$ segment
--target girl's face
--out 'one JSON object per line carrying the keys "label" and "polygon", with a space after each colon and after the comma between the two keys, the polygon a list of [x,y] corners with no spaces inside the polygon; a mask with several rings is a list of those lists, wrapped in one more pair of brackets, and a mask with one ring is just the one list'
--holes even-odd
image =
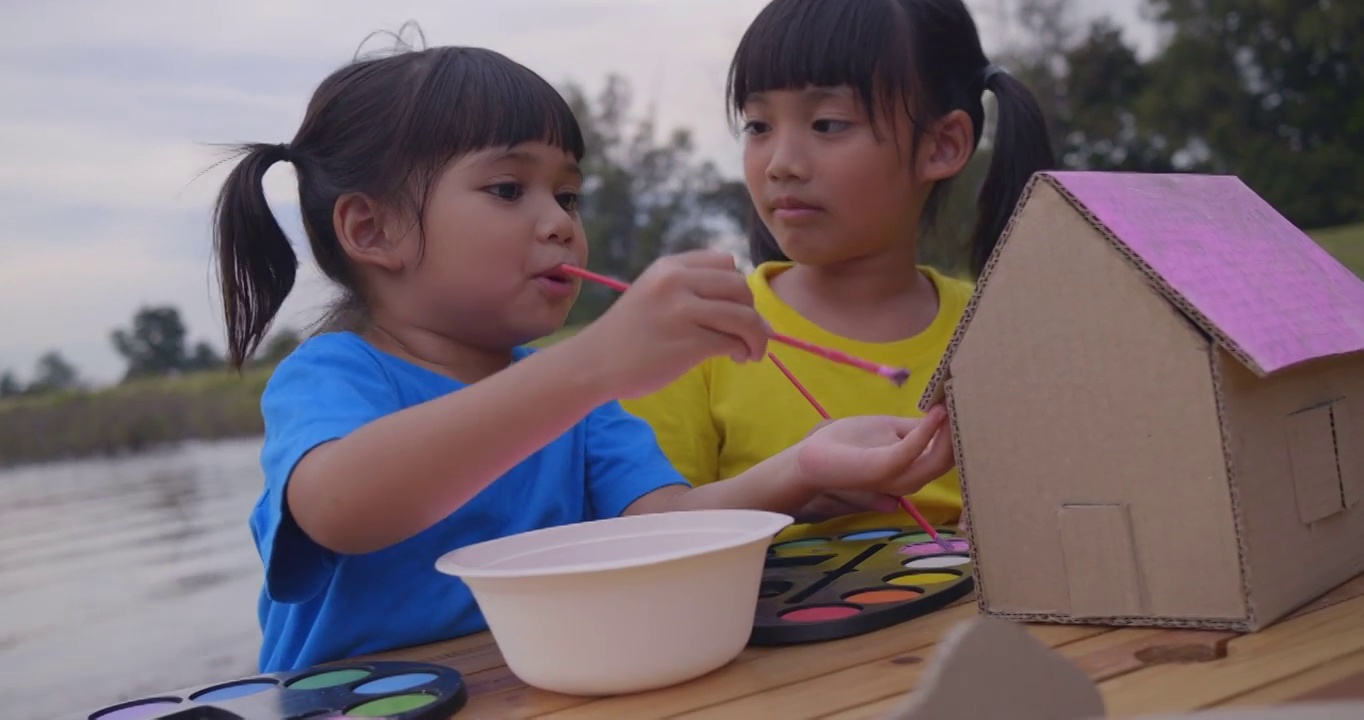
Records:
{"label": "girl's face", "polygon": [[555,271],[560,264],[586,265],[587,245],[576,207],[583,177],[572,155],[544,142],[528,142],[509,148],[494,148],[472,153],[453,162],[436,182],[427,201],[424,248],[412,223],[393,232],[403,237],[394,250],[402,265],[398,273],[386,273],[383,293],[372,293],[389,314],[418,329],[485,349],[504,349],[552,333],[562,326],[578,292],[580,282]]}
{"label": "girl's face", "polygon": [[745,138],[743,156],[746,184],[757,211],[787,256],[801,264],[826,265],[880,255],[892,250],[911,251],[930,184],[917,179],[910,162],[911,132],[906,115],[893,122],[881,121],[874,134],[871,120],[850,88],[810,88],[795,90],[777,90],[752,94],[744,106]]}

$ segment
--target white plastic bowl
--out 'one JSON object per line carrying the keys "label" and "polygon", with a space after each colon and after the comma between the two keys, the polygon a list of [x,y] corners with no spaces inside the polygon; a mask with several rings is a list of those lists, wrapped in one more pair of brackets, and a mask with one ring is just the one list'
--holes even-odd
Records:
{"label": "white plastic bowl", "polygon": [[771,512],[738,510],[701,510],[628,516],[537,530],[465,547],[443,555],[436,563],[438,571],[461,578],[471,589],[510,670],[528,685],[564,694],[598,696],[637,692],[676,684],[704,675],[730,662],[743,650],[751,634],[766,551],[774,535],[794,521],[790,516]]}

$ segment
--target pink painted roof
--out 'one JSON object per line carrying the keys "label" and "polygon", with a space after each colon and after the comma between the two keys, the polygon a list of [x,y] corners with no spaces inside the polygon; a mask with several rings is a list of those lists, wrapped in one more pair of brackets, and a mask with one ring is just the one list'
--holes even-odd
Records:
{"label": "pink painted roof", "polygon": [[1364,351],[1364,283],[1239,180],[1231,176],[1078,172],[1048,173],[1134,255],[1161,279],[1205,330],[1228,341],[1228,350],[1250,364],[1250,369],[1262,375],[1314,358]]}

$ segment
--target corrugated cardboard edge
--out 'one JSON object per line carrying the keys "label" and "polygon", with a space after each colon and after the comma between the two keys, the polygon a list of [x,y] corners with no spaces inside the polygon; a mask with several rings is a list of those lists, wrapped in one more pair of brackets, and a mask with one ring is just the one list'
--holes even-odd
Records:
{"label": "corrugated cardboard edge", "polygon": [[995,618],[1022,622],[1069,625],[1149,627],[1206,630],[1226,630],[1240,632],[1252,632],[1258,629],[1245,618],[1172,618],[1153,616],[1116,616],[1076,618],[1066,614],[990,611],[981,602],[981,614]]}
{"label": "corrugated cardboard edge", "polygon": [[1245,631],[1259,630],[1259,619],[1252,592],[1251,570],[1246,543],[1246,532],[1240,498],[1240,488],[1226,409],[1225,388],[1219,360],[1219,347],[1215,344],[1209,344],[1209,361],[1220,434],[1234,530],[1236,537],[1237,551],[1246,616]]}
{"label": "corrugated cardboard edge", "polygon": [[1032,177],[1022,192],[993,252],[981,272],[971,298],[939,364],[927,385],[919,403],[920,410],[926,413],[928,408],[941,401],[944,393],[941,385],[949,372],[949,365],[968,327],[998,259],[1010,240],[1013,229],[1037,185],[1044,182],[1053,188],[1135,268],[1141,272],[1166,300],[1174,305],[1205,333],[1212,337],[1228,352],[1257,376],[1262,378],[1267,376],[1265,370],[1204,315],[1189,303],[1150,266],[1137,255],[1051,173],[1039,172]]}
{"label": "corrugated cardboard edge", "polygon": [[[958,473],[963,506],[962,516],[967,519],[965,533],[968,543],[968,554],[973,564],[973,579],[978,609],[983,614],[987,614],[988,603],[986,599],[987,594],[984,576],[977,554],[975,536],[975,524],[971,522],[970,501],[966,476],[967,471],[963,458],[960,433],[951,432],[953,447]],[[956,426],[956,416],[955,398],[952,392],[952,383],[950,379],[944,384],[945,398],[945,408],[949,426]]]}

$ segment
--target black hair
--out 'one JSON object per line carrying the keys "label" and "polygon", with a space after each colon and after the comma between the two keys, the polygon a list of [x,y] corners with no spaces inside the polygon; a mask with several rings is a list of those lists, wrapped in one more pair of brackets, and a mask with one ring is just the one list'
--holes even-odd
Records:
{"label": "black hair", "polygon": [[323,272],[343,289],[342,299],[332,311],[332,320],[363,312],[364,303],[353,271],[333,229],[333,211],[340,195],[361,192],[380,202],[402,205],[421,224],[428,195],[443,169],[456,158],[483,149],[542,140],[581,159],[585,145],[580,127],[565,99],[538,74],[496,52],[474,47],[439,47],[421,50],[405,50],[381,57],[358,59],[328,75],[314,91],[298,131],[287,144],[252,143],[236,147],[244,156],[227,177],[214,210],[214,230],[227,332],[229,362],[239,369],[259,345],[295,281],[298,258],[266,201],[261,182],[268,168],[277,161],[290,161],[296,169],[303,225],[314,257]]}
{"label": "black hair", "polygon": [[[762,10],[744,34],[732,60],[725,92],[731,116],[738,117],[751,94],[771,90],[846,86],[852,88],[874,123],[901,103],[912,124],[914,150],[931,121],[959,108],[967,113],[975,128],[974,145],[978,147],[984,124],[983,91],[990,90],[998,99],[998,118],[990,166],[977,201],[977,218],[971,236],[971,272],[978,274],[994,248],[1027,182],[1035,172],[1054,167],[1054,158],[1041,110],[1031,92],[1018,80],[990,64],[983,50],[975,22],[962,0],[774,0]],[[752,208],[748,232],[753,263],[788,259]],[[935,224],[951,183],[944,180],[932,189],[924,213],[924,226]]]}

